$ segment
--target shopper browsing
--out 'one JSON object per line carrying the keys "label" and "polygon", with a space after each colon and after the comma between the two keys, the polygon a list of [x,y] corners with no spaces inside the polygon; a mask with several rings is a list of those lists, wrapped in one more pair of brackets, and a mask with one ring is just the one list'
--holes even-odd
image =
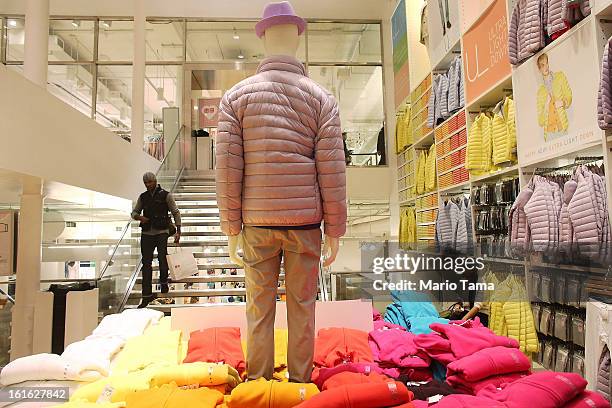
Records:
{"label": "shopper browsing", "polygon": [[[157,182],[156,175],[147,171],[142,178],[147,190],[140,195],[132,212],[132,218],[139,221],[142,230],[141,239],[142,269],[142,300],[138,308],[146,307],[153,300],[152,287],[152,264],[155,247],[157,248],[159,265],[159,280],[161,287],[161,294],[169,292],[168,282],[167,243],[169,235],[174,235],[175,244],[180,242],[181,216],[172,194],[162,188]],[[171,222],[168,212],[172,214],[176,228]]]}
{"label": "shopper browsing", "polygon": [[[216,172],[217,196],[222,230],[229,238],[230,259],[239,264],[244,262],[247,299],[247,370],[249,379],[264,378],[271,381],[274,370],[274,326],[278,280],[282,258],[284,264],[287,296],[288,348],[288,371],[290,381],[309,383],[313,364],[316,296],[321,249],[321,222],[324,222],[325,244],[329,249],[324,265],[332,264],[338,251],[339,239],[346,231],[345,157],[337,102],[330,93],[309,78],[303,65],[296,57],[300,35],[304,31],[306,22],[295,14],[289,2],[269,3],[264,9],[264,17],[256,26],[257,36],[263,38],[266,54],[255,75],[240,82],[225,94],[221,102],[216,149]],[[237,248],[240,234],[244,241],[244,258],[237,257]]]}

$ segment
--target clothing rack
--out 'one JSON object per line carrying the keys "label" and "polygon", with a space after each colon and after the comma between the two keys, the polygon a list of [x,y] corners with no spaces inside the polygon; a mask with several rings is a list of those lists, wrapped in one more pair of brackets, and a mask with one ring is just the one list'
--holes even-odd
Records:
{"label": "clothing rack", "polygon": [[574,162],[563,166],[552,168],[553,167],[545,168],[536,168],[532,174],[543,175],[549,174],[554,172],[566,170],[571,169],[579,165],[582,165],[592,163],[603,160],[603,156],[580,156],[575,158]]}

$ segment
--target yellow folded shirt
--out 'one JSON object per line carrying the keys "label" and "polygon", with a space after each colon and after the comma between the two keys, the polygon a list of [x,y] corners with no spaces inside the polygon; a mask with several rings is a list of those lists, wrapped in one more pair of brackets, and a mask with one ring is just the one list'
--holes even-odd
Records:
{"label": "yellow folded shirt", "polygon": [[239,384],[232,392],[231,399],[228,403],[228,408],[291,408],[319,393],[318,389],[315,384],[285,383],[274,381],[266,381],[264,378]]}
{"label": "yellow folded shirt", "polygon": [[175,384],[165,384],[160,387],[153,388],[148,390],[139,391],[129,395],[126,401],[127,408],[183,408],[187,407],[210,408],[214,408],[223,402],[224,398],[221,392],[207,388],[184,389],[180,388]]}
{"label": "yellow folded shirt", "polygon": [[204,387],[227,385],[226,390],[230,391],[238,385],[241,381],[238,373],[234,368],[224,364],[221,365],[212,363],[196,362],[153,369],[150,382],[151,387],[159,386],[174,382],[178,386],[198,385]]}
{"label": "yellow folded shirt", "polygon": [[162,326],[155,325],[149,328],[146,334],[129,339],[123,349],[118,355],[112,367],[111,374],[124,374],[144,369],[149,367],[172,366],[179,364],[180,352],[179,352],[181,336],[181,330],[168,331]]}
{"label": "yellow folded shirt", "polygon": [[69,400],[75,402],[84,400],[94,403],[99,399],[103,392],[108,395],[107,399],[114,403],[121,402],[125,402],[127,395],[139,391],[149,389],[150,374],[146,372],[142,372],[123,375],[114,375],[79,387],[71,396]]}

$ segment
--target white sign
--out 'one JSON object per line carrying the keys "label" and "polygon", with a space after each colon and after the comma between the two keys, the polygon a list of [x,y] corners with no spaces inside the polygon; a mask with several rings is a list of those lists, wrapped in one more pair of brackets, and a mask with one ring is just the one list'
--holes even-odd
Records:
{"label": "white sign", "polygon": [[13,261],[14,239],[14,211],[0,211],[0,276],[13,275]]}
{"label": "white sign", "polygon": [[602,134],[597,125],[597,92],[599,80],[599,59],[592,32],[593,19],[575,31],[564,35],[545,51],[532,57],[516,69],[513,74],[513,85],[516,109],[518,158],[521,165],[529,165],[577,151],[601,141]]}

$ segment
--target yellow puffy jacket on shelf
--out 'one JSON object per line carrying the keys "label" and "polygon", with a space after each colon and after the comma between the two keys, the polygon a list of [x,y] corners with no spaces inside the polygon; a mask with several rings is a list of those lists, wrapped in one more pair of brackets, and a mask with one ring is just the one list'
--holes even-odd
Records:
{"label": "yellow puffy jacket on shelf", "polygon": [[419,155],[416,167],[416,172],[417,172],[415,180],[416,194],[419,195],[425,193],[425,181],[427,154],[422,150]]}
{"label": "yellow puffy jacket on shelf", "polygon": [[480,175],[488,173],[491,169],[492,165],[492,154],[491,119],[485,114],[481,112],[475,119],[469,131],[466,155],[466,161],[465,168],[473,175]]}
{"label": "yellow puffy jacket on shelf", "polygon": [[436,187],[437,176],[436,173],[436,148],[435,144],[432,144],[427,155],[425,175],[425,191],[433,191]]}
{"label": "yellow puffy jacket on shelf", "polygon": [[399,153],[405,149],[408,146],[412,144],[412,140],[411,117],[410,119],[411,111],[410,106],[408,106],[405,111],[399,113],[396,119],[396,131],[395,135],[396,141],[396,152]]}
{"label": "yellow puffy jacket on shelf", "polygon": [[399,235],[400,247],[403,249],[415,249],[416,235],[416,215],[414,207],[409,207],[402,210],[400,214],[400,228]]}
{"label": "yellow puffy jacket on shelf", "polygon": [[494,114],[491,125],[492,131],[492,163],[495,165],[511,161],[516,161],[516,136],[515,113],[514,103],[512,97],[506,97],[504,101],[499,104],[503,104],[498,111]]}

